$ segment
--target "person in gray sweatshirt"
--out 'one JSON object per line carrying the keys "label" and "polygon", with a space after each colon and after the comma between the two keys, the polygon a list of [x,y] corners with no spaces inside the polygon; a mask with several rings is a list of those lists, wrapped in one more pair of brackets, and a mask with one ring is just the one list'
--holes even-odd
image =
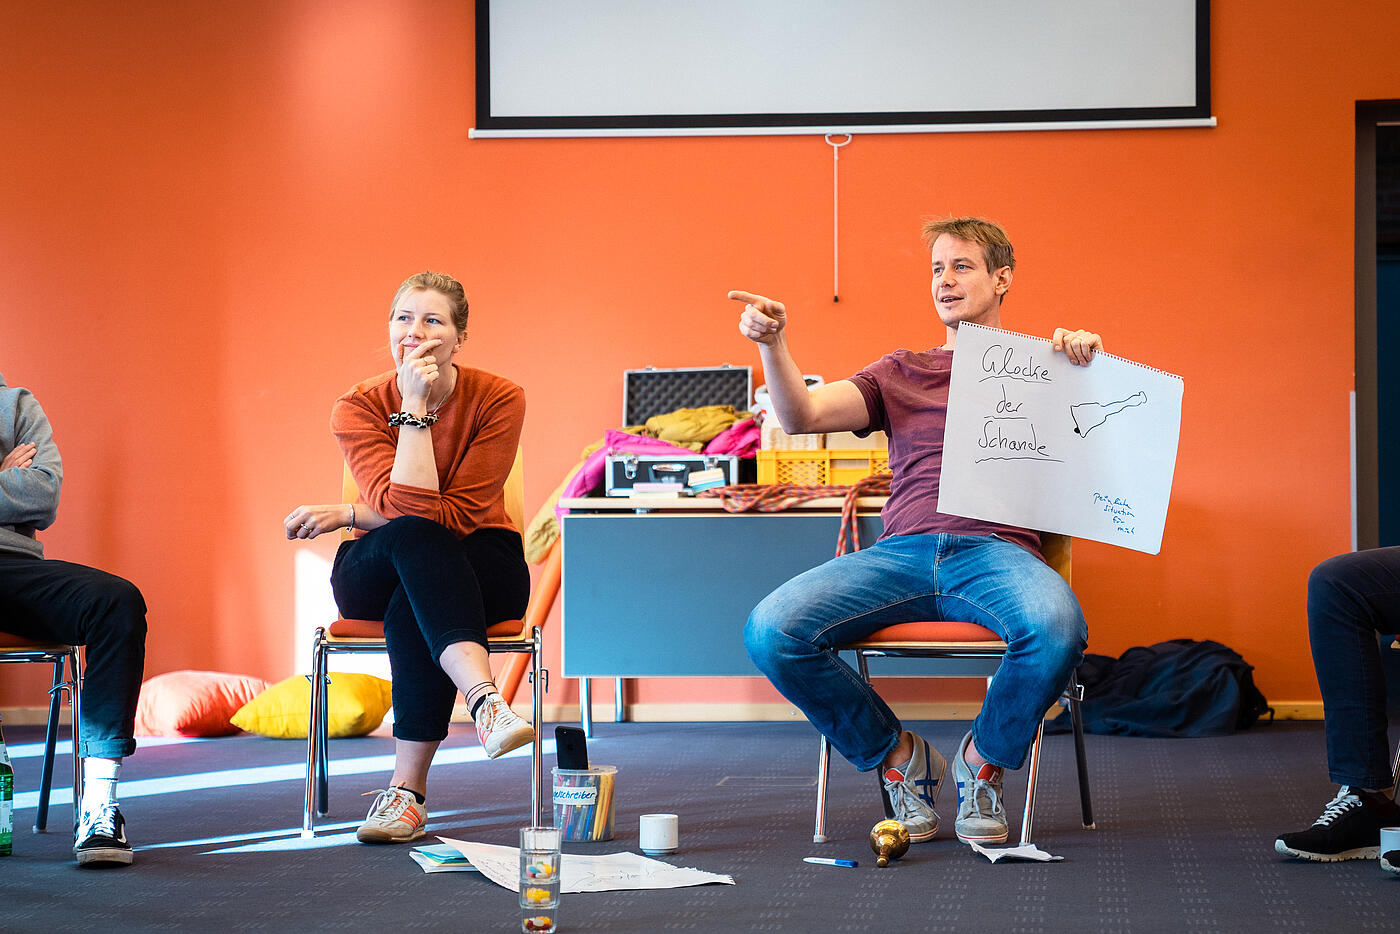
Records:
{"label": "person in gray sweatshirt", "polygon": [[74,851],[79,866],[123,866],[132,863],[132,853],[115,795],[122,759],[135,751],[134,723],[144,664],[147,607],[139,590],[123,578],[83,565],[47,558],[36,534],[50,526],[56,518],[62,480],[62,463],[48,419],[31,391],[8,386],[0,373],[0,630],[32,640],[85,646],[86,662],[81,697],[81,748],[74,753],[83,757],[83,783]]}

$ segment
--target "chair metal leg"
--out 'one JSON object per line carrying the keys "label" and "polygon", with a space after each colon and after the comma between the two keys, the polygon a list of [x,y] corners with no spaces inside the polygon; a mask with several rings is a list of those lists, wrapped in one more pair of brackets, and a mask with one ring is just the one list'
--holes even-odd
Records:
{"label": "chair metal leg", "polygon": [[625,691],[625,679],[620,677],[616,679],[615,690],[615,713],[614,722],[626,722]]}
{"label": "chair metal leg", "polygon": [[328,689],[331,682],[328,668],[329,660],[324,654],[318,677],[319,710],[317,740],[317,788],[318,816],[326,816],[329,812],[329,736]]}
{"label": "chair metal leg", "polygon": [[1393,782],[1400,781],[1400,743],[1397,743],[1396,751],[1393,758],[1392,769]]}
{"label": "chair metal leg", "polygon": [[591,685],[590,680],[587,676],[579,678],[579,690],[581,725],[586,738],[590,738],[594,736],[591,700]]}
{"label": "chair metal leg", "polygon": [[1087,766],[1082,716],[1080,705],[1083,694],[1083,687],[1079,683],[1076,675],[1072,672],[1069,694],[1069,705],[1075,748],[1077,772],[1081,802],[1082,825],[1086,829],[1096,829],[1093,814]]}
{"label": "chair metal leg", "polygon": [[553,826],[552,809],[548,820],[542,812],[543,765],[542,758],[542,694],[547,691],[548,671],[538,665],[542,659],[542,641],[539,629],[535,629],[532,638],[533,646],[531,655],[529,676],[532,688],[532,724],[534,731],[532,750],[531,794],[531,821],[536,826]]}
{"label": "chair metal leg", "polygon": [[[883,811],[886,819],[894,819],[895,815],[892,803],[885,789],[883,778],[884,769],[877,768],[872,771],[876,780],[878,796],[882,803]],[[856,655],[859,673],[864,681],[870,683],[867,655],[863,652],[857,650]]]}
{"label": "chair metal leg", "polygon": [[68,685],[68,694],[71,722],[71,735],[73,782],[73,828],[76,837],[80,815],[80,805],[83,781],[82,745],[82,667],[80,647],[74,646],[73,651],[69,658],[69,671],[72,679]]}
{"label": "chair metal leg", "polygon": [[[819,756],[816,809],[813,838],[813,843],[826,843],[828,839],[825,830],[825,820],[830,760],[830,742],[824,734],[819,734]],[[857,654],[862,670],[862,675],[866,676],[864,659]]]}
{"label": "chair metal leg", "polygon": [[827,837],[825,831],[825,816],[828,781],[830,750],[829,742],[824,735],[820,735],[820,743],[816,811],[813,839],[814,843],[827,843]]}
{"label": "chair metal leg", "polygon": [[324,662],[324,651],[323,644],[324,630],[317,628],[311,659],[311,670],[308,676],[309,704],[308,729],[306,756],[306,776],[303,818],[301,835],[304,839],[313,837],[317,790],[319,786],[318,767],[320,763],[317,741],[317,734],[321,718],[322,693],[318,688],[322,683],[322,666]]}
{"label": "chair metal leg", "polygon": [[42,833],[46,831],[56,746],[61,697],[65,684],[64,677],[65,655],[55,658],[45,739],[44,755],[42,764],[38,807],[33,832]]}
{"label": "chair metal leg", "polygon": [[1036,732],[1030,751],[1030,758],[1027,779],[1027,786],[1021,833],[1020,844],[1025,845],[1031,843],[1034,814],[1034,803],[1044,729],[1044,718],[1038,724]]}
{"label": "chair metal leg", "polygon": [[316,669],[318,708],[316,739],[317,769],[317,816],[326,816],[329,812],[329,703],[328,692],[331,679],[329,672],[329,660],[330,650],[328,645],[323,647],[319,664]]}

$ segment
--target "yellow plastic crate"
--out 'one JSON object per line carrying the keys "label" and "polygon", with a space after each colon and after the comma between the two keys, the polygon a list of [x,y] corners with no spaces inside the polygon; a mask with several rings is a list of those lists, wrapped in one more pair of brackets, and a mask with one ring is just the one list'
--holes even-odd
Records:
{"label": "yellow plastic crate", "polygon": [[801,485],[851,485],[868,476],[889,471],[888,450],[880,449],[819,449],[815,450],[760,450],[757,455],[758,484],[791,483]]}

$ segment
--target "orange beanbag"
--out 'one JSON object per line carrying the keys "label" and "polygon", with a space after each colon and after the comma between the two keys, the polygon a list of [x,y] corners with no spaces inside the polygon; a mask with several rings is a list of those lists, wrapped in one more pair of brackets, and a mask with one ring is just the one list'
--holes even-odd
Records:
{"label": "orange beanbag", "polygon": [[229,719],[243,706],[267,688],[269,682],[253,677],[209,671],[179,670],[156,676],[143,683],[139,698],[134,731],[136,736],[176,736],[203,737],[227,735],[241,732]]}

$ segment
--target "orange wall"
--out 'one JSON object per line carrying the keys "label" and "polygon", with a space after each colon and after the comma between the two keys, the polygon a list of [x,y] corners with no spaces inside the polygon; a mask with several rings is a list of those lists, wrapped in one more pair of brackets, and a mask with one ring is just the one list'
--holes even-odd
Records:
{"label": "orange wall", "polygon": [[[1400,96],[1394,50],[1400,7],[1385,0],[1336,5],[1320,18],[1312,2],[1214,5],[1214,129],[859,136],[841,152],[841,298],[831,303],[831,150],[819,137],[469,141],[473,118],[472,9],[466,0],[256,0],[234,4],[68,2],[5,5],[0,42],[0,373],[35,390],[53,420],[68,472],[59,522],[44,536],[50,555],[105,567],[138,582],[150,603],[147,675],[190,666],[280,678],[292,673],[293,553],[278,524],[293,504],[336,497],[340,463],[326,424],[330,401],[354,380],[387,367],[384,321],[393,287],[411,271],[441,267],[466,281],[475,316],[463,360],[514,377],[529,393],[527,507],[533,512],[586,445],[619,419],[622,369],[758,362],[737,331],[727,288],[761,290],[790,304],[795,351],[804,370],[839,378],[893,347],[939,343],[917,229],[923,215],[977,212],[1005,223],[1021,260],[1007,326],[1039,334],[1061,324],[1099,329],[1111,350],[1182,374],[1186,387],[1180,455],[1162,554],[1156,558],[1087,542],[1077,550],[1076,583],[1100,654],[1171,637],[1215,638],[1241,651],[1271,700],[1316,699],[1302,608],[1309,567],[1349,546],[1348,393],[1352,385],[1353,102]],[[637,701],[700,701],[707,682],[654,680],[639,685]],[[39,674],[5,670],[0,706],[34,705]],[[723,684],[730,700],[778,700],[762,682]],[[567,702],[574,689],[557,678],[550,702]]]}

